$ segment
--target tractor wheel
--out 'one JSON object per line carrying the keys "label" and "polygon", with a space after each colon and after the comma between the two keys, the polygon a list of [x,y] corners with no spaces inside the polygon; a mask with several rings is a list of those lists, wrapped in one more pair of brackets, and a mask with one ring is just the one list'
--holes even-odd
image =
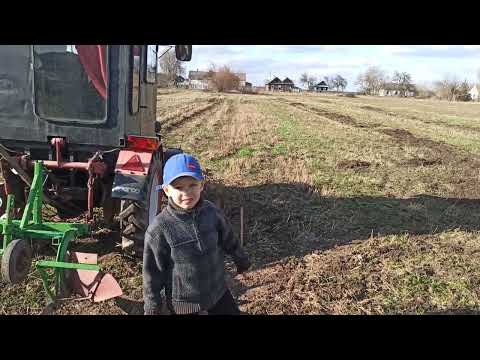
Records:
{"label": "tractor wheel", "polygon": [[143,201],[123,200],[121,202],[119,215],[122,241],[122,250],[139,257],[143,256],[143,245],[146,230],[157,214],[158,197],[155,188],[159,183],[156,175],[162,163],[155,157],[146,182],[146,196]]}
{"label": "tractor wheel", "polygon": [[28,241],[23,239],[14,239],[7,247],[2,257],[1,267],[1,271],[3,279],[10,284],[14,284],[22,282],[27,276],[30,270],[32,262],[32,250]]}

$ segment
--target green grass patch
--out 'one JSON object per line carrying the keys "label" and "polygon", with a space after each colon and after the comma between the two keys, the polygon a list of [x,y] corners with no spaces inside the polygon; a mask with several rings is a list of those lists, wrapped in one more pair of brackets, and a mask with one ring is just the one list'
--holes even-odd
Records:
{"label": "green grass patch", "polygon": [[238,150],[236,155],[240,157],[252,157],[255,153],[255,149],[246,147],[242,147],[242,148]]}

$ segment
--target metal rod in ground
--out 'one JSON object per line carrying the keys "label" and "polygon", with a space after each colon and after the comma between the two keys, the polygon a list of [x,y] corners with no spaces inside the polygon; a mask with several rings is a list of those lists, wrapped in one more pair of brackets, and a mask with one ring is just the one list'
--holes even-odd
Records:
{"label": "metal rod in ground", "polygon": [[241,245],[243,248],[244,244],[244,210],[242,206],[240,209],[240,239]]}

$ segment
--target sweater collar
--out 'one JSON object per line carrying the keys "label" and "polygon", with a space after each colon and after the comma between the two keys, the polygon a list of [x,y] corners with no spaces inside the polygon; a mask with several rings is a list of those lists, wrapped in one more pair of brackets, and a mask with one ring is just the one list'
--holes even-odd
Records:
{"label": "sweater collar", "polygon": [[204,204],[204,200],[202,194],[197,204],[191,209],[184,209],[180,207],[176,204],[173,201],[169,196],[168,201],[168,209],[175,214],[180,215],[187,215],[187,214],[191,215],[200,211]]}

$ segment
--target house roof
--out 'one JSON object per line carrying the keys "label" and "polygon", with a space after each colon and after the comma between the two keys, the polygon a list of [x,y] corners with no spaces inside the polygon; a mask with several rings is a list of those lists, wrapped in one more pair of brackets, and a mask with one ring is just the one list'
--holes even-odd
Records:
{"label": "house roof", "polygon": [[282,81],[277,77],[276,77],[268,83],[268,85],[281,83]]}
{"label": "house roof", "polygon": [[318,87],[322,86],[324,87],[328,87],[328,86],[325,81],[321,80],[323,81],[321,81],[314,86]]}
{"label": "house roof", "polygon": [[266,84],[269,85],[286,85],[290,86],[294,85],[294,82],[287,77],[283,80],[283,81],[276,77],[268,83]]}

